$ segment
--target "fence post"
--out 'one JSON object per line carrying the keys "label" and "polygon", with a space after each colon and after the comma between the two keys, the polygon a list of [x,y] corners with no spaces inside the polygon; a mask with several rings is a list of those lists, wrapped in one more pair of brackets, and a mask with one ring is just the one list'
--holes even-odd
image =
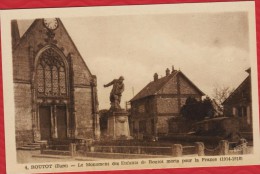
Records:
{"label": "fence post", "polygon": [[181,144],[176,144],[172,145],[172,156],[177,157],[181,157],[182,155],[183,149]]}
{"label": "fence post", "polygon": [[195,142],[195,153],[199,155],[197,156],[203,156],[206,154],[204,153],[205,147],[203,142]]}
{"label": "fence post", "polygon": [[137,146],[137,154],[141,154],[142,152],[141,147],[139,146]]}
{"label": "fence post", "polygon": [[239,140],[239,144],[242,145],[242,154],[246,154],[247,152],[247,143],[246,139],[243,138]]}
{"label": "fence post", "polygon": [[90,146],[90,152],[94,152],[95,151],[95,147],[94,146]]}
{"label": "fence post", "polygon": [[140,146],[136,147],[138,148],[138,152],[136,153],[141,154],[141,147]]}
{"label": "fence post", "polygon": [[229,144],[227,140],[221,140],[219,143],[220,148],[219,153],[219,155],[228,155],[229,149]]}
{"label": "fence post", "polygon": [[89,146],[87,141],[84,146],[84,151],[85,157],[87,154],[88,151],[89,153]]}
{"label": "fence post", "polygon": [[70,150],[70,154],[71,156],[75,156],[76,152],[76,144],[74,143],[70,143],[69,150]]}
{"label": "fence post", "polygon": [[40,144],[40,151],[42,155],[43,153],[43,152],[46,148],[46,144]]}

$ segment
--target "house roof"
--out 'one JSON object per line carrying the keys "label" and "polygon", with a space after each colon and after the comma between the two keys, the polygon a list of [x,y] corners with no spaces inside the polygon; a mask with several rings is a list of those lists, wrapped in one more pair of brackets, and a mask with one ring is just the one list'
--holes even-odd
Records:
{"label": "house roof", "polygon": [[223,105],[224,105],[230,102],[234,96],[236,96],[242,88],[246,88],[244,87],[249,83],[250,85],[251,81],[251,67],[249,67],[249,68],[245,70],[248,74],[249,74],[243,82],[229,95],[222,104]]}
{"label": "house roof", "polygon": [[242,88],[245,88],[246,85],[251,82],[250,76],[248,76],[234,91],[227,97],[229,98],[225,98],[227,99],[222,103],[224,105],[229,103],[233,98],[235,96],[239,93]]}
{"label": "house roof", "polygon": [[157,93],[169,80],[178,75],[182,75],[194,88],[198,90],[198,92],[202,95],[204,95],[204,93],[189,80],[181,71],[174,70],[172,73],[167,76],[165,76],[155,81],[153,81],[147,84],[137,95],[133,97],[130,101],[133,101],[137,100],[150,96],[157,95]]}

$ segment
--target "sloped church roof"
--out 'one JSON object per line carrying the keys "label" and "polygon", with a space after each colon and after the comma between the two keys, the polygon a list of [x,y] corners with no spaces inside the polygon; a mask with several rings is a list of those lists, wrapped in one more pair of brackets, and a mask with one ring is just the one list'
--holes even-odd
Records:
{"label": "sloped church roof", "polygon": [[[81,86],[85,86],[90,84],[93,76],[86,63],[73,41],[63,24],[60,18],[56,18],[58,22],[58,27],[53,32],[55,35],[53,40],[57,43],[48,43],[48,32],[43,23],[43,19],[35,19],[29,27],[21,37],[19,33],[19,27],[16,20],[11,21],[12,31],[12,39],[13,53],[14,57],[13,59],[25,62],[27,58],[22,56],[21,52],[26,52],[28,47],[32,47],[36,55],[38,51],[45,46],[48,45],[58,48],[59,50],[63,52],[64,56],[68,57],[68,54],[72,56],[74,62],[73,64],[74,74],[77,74],[77,78],[75,80],[75,85]],[[28,79],[28,75],[25,75],[27,81]],[[18,78],[22,78],[20,74]],[[15,72],[14,76],[17,77],[16,74]],[[19,21],[22,22],[24,21]]]}

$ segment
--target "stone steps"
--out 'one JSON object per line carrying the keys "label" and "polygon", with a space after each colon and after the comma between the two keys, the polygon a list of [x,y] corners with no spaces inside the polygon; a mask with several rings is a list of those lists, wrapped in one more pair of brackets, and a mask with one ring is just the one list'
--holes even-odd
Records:
{"label": "stone steps", "polygon": [[24,145],[24,147],[40,147],[40,144],[39,144],[29,143],[31,144]]}
{"label": "stone steps", "polygon": [[31,151],[36,150],[40,150],[40,147],[31,147],[21,146],[23,147],[18,147],[17,150],[26,150]]}
{"label": "stone steps", "polygon": [[41,143],[42,144],[47,144],[47,141],[43,140],[39,141],[37,141],[33,143],[28,143],[28,144],[17,148],[17,150],[29,150],[27,151],[34,150],[40,150]]}
{"label": "stone steps", "polygon": [[71,156],[67,156],[63,155],[62,156],[60,155],[56,155],[44,154],[40,154],[38,155],[32,155],[32,157],[39,158],[47,158],[62,159],[68,159],[73,158]]}
{"label": "stone steps", "polygon": [[51,155],[59,155],[66,156],[70,156],[70,151],[56,150],[46,149],[42,151],[42,154]]}

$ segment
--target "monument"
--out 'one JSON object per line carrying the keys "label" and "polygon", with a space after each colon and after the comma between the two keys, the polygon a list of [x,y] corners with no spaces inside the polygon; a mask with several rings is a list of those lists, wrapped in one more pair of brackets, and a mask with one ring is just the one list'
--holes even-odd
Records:
{"label": "monument", "polygon": [[131,138],[130,135],[128,118],[128,114],[126,110],[122,109],[120,105],[121,99],[122,94],[124,90],[124,82],[123,84],[124,78],[125,77],[121,76],[117,79],[115,79],[109,83],[105,85],[104,86],[104,87],[108,87],[112,85],[113,85],[110,95],[110,101],[111,106],[109,110],[108,123],[108,128],[107,130],[108,136],[113,138],[114,140],[119,139],[129,139]]}

